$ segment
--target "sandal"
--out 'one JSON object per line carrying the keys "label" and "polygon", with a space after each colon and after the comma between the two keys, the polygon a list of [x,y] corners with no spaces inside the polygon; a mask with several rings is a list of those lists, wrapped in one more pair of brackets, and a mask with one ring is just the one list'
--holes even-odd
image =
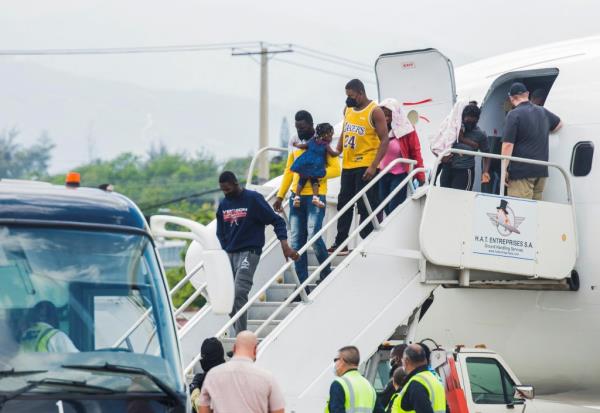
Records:
{"label": "sandal", "polygon": [[297,208],[301,206],[301,200],[300,196],[295,196],[293,200],[293,206]]}
{"label": "sandal", "polygon": [[324,204],[318,196],[313,196],[312,200],[312,204],[320,208],[324,208],[325,206],[325,202]]}

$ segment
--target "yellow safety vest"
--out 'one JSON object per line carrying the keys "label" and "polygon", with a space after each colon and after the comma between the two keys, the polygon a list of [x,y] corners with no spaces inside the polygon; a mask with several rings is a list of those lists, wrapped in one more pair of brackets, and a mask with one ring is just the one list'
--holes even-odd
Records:
{"label": "yellow safety vest", "polygon": [[[366,379],[356,370],[352,370],[347,372],[342,376],[335,379],[343,388],[345,396],[345,409],[346,413],[372,413],[376,402],[376,393],[374,389],[367,379]],[[325,411],[325,413],[329,413],[329,400],[328,400]]]}
{"label": "yellow safety vest", "polygon": [[342,137],[343,141],[343,156],[342,169],[350,169],[362,167],[369,167],[375,159],[380,143],[371,119],[372,111],[377,107],[377,103],[373,101],[366,107],[358,112],[353,108],[346,108],[344,114],[344,120]]}
{"label": "yellow safety vest", "polygon": [[415,381],[423,385],[428,392],[434,413],[446,413],[446,404],[445,389],[438,379],[429,371],[423,371],[413,376],[405,385],[400,393],[393,401],[391,413],[414,413],[414,410],[408,411],[402,409],[402,400],[411,382]]}
{"label": "yellow safety vest", "polygon": [[51,338],[58,333],[58,330],[46,323],[41,322],[37,322],[26,330],[23,334],[21,340],[21,350],[25,352],[49,352],[48,345]]}

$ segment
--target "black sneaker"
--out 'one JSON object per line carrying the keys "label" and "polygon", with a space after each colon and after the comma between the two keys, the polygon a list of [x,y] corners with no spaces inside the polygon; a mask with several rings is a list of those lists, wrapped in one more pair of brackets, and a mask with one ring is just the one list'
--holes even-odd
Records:
{"label": "black sneaker", "polygon": [[[347,246],[346,246],[336,255],[341,256],[343,256],[348,255],[350,251],[349,250]],[[328,253],[331,254],[336,250],[338,249],[338,245],[334,244],[328,249]]]}

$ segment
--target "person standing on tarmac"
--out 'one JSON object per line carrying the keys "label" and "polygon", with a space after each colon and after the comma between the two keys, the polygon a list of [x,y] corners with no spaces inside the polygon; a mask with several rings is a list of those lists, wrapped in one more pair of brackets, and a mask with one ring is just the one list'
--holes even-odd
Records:
{"label": "person standing on tarmac", "polygon": [[400,366],[395,369],[393,373],[391,382],[394,390],[394,392],[391,397],[385,408],[385,413],[391,413],[394,401],[398,397],[403,386],[406,380],[406,373],[403,367]]}
{"label": "person standing on tarmac", "polygon": [[338,350],[338,354],[334,361],[334,367],[336,378],[331,385],[329,392],[330,396],[325,409],[325,413],[338,413],[365,412],[384,413],[383,409],[377,401],[375,389],[357,370],[360,360],[360,354],[358,348],[354,346],[346,346]]}
{"label": "person standing on tarmac", "polygon": [[200,364],[204,372],[195,375],[189,387],[191,395],[192,405],[195,411],[199,411],[200,392],[205,378],[208,372],[213,368],[221,364],[225,363],[223,346],[219,340],[215,337],[211,337],[204,340],[201,346],[201,355]]}
{"label": "person standing on tarmac", "polygon": [[411,344],[405,349],[402,361],[405,370],[407,374],[406,379],[406,383],[397,397],[393,401],[391,412],[396,413],[412,412],[419,413],[446,413],[446,404],[445,389],[438,379],[428,370],[426,353],[422,346],[418,344]]}
{"label": "person standing on tarmac", "polygon": [[400,344],[392,348],[390,355],[390,379],[387,385],[383,391],[378,395],[378,400],[382,406],[387,406],[389,403],[392,397],[397,391],[397,389],[394,385],[393,381],[393,377],[395,370],[402,367],[402,359],[404,351],[407,346],[406,344]]}

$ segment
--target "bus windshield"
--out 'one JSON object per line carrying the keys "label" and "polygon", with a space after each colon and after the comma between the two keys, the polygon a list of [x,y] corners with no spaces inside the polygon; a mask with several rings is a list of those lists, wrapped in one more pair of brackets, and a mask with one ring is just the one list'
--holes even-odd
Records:
{"label": "bus windshield", "polygon": [[[175,332],[167,291],[150,238],[142,234],[44,227],[0,225],[0,386],[1,392],[19,390],[31,380],[51,380],[55,381],[80,380],[90,385],[99,386],[118,392],[160,392],[158,381],[181,393],[184,389]],[[142,369],[150,375],[132,375],[86,367],[107,366]],[[38,386],[39,393],[49,386]],[[159,380],[149,380],[151,375]]]}

